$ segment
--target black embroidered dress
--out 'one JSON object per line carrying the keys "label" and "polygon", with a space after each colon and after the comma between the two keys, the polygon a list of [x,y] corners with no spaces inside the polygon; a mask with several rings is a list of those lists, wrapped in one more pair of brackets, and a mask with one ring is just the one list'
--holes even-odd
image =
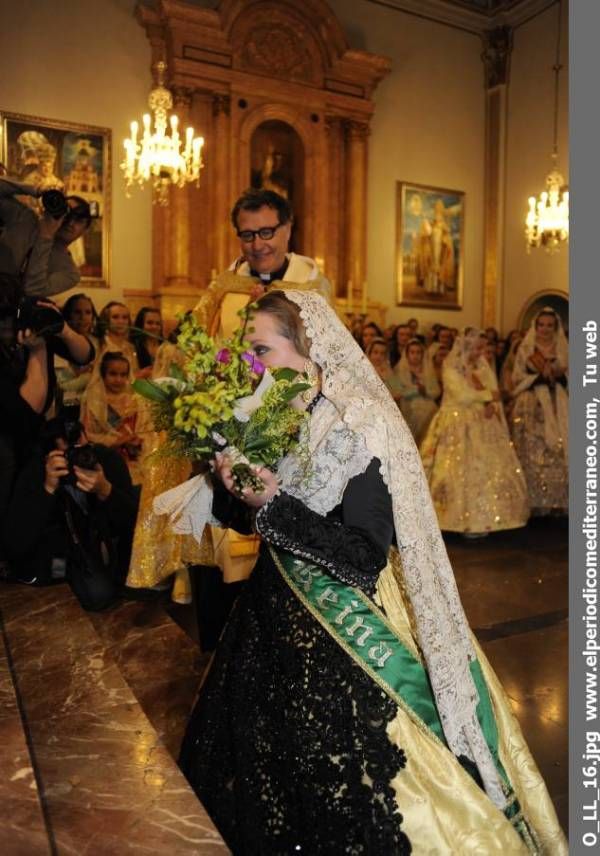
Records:
{"label": "black embroidered dress", "polygon": [[[390,782],[406,764],[405,754],[387,739],[386,726],[396,713],[396,705],[344,652],[301,603],[280,574],[269,551],[268,544],[310,560],[340,580],[372,596],[379,571],[384,567],[393,535],[392,501],[379,473],[379,462],[374,459],[364,473],[349,480],[340,505],[326,516],[318,515],[293,496],[281,492],[257,513],[255,524],[264,541],[256,568],[235,605],[187,729],[180,757],[181,767],[234,854],[276,856],[287,854],[363,854],[387,856],[412,852]],[[249,509],[222,489],[216,488],[212,511],[220,521],[242,532],[250,531]]]}

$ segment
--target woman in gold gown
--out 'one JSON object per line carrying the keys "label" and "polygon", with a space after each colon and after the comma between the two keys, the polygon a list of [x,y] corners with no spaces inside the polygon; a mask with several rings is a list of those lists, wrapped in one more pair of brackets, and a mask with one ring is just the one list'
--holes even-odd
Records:
{"label": "woman in gold gown", "polygon": [[431,423],[420,450],[441,529],[463,533],[470,536],[524,526],[529,518],[529,507],[524,476],[511,442],[502,407],[496,379],[483,354],[486,340],[481,331],[468,327],[456,340],[443,368],[443,395],[440,408]]}

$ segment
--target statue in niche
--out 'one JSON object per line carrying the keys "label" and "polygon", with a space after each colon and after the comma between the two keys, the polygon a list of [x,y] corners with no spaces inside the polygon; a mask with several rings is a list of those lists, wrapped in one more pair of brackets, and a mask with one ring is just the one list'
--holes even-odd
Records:
{"label": "statue in niche", "polygon": [[285,170],[285,160],[282,152],[276,150],[273,145],[270,145],[264,163],[261,175],[261,188],[275,191],[285,198],[291,197],[291,178],[289,174],[289,170]]}
{"label": "statue in niche", "polygon": [[293,194],[293,183],[290,162],[285,153],[276,148],[274,144],[270,142],[262,166],[259,170],[253,170],[252,179],[252,186],[258,188],[272,190],[287,199],[291,199]]}
{"label": "statue in niche", "polygon": [[281,120],[269,119],[258,125],[252,135],[250,146],[250,176],[251,186],[255,188],[269,190],[277,193],[290,201],[294,207],[295,217],[290,246],[290,250],[302,252],[304,248],[303,224],[304,220],[304,148],[300,137],[295,129],[289,124]]}

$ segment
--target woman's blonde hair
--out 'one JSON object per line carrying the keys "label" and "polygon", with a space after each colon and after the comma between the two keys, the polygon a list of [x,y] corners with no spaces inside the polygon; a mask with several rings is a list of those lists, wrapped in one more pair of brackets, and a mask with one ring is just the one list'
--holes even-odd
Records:
{"label": "woman's blonde hair", "polygon": [[279,334],[291,341],[298,353],[305,358],[310,359],[310,341],[308,337],[297,305],[286,298],[283,291],[271,291],[260,297],[257,302],[257,311],[271,315],[276,319],[277,327]]}

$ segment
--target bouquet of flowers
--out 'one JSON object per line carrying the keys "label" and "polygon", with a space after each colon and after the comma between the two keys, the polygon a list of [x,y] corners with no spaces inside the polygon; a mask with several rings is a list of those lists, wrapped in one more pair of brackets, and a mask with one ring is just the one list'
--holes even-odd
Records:
{"label": "bouquet of flowers", "polygon": [[240,494],[246,487],[260,493],[264,488],[263,483],[255,474],[255,467],[264,466],[275,469],[280,459],[297,444],[300,429],[306,417],[305,413],[292,407],[291,402],[300,393],[310,388],[311,384],[306,375],[287,368],[275,369],[270,373],[249,349],[245,338],[250,312],[256,305],[250,305],[240,313],[243,323],[239,332],[229,339],[219,344],[200,327],[192,313],[180,318],[177,346],[184,355],[183,367],[173,363],[168,377],[153,380],[139,379],[133,383],[133,389],[151,402],[152,417],[155,429],[166,433],[165,453],[192,459],[206,464],[214,458],[216,452],[222,452],[232,459],[232,471],[236,489]]}

